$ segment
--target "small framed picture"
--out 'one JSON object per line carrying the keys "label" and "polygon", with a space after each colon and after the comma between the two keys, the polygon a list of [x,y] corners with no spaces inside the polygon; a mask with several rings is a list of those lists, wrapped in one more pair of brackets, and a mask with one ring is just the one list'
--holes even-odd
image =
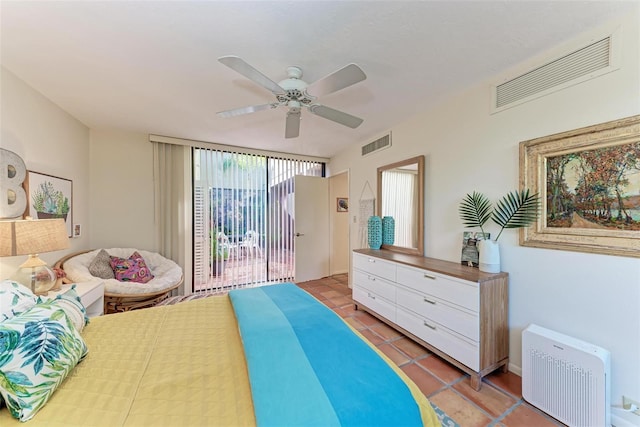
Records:
{"label": "small framed picture", "polygon": [[81,235],[81,225],[79,224],[74,224],[73,231],[73,237],[80,237]]}
{"label": "small framed picture", "polygon": [[479,267],[479,254],[477,246],[477,242],[480,240],[486,240],[490,239],[490,233],[473,232],[469,232],[465,231],[463,234],[461,261],[462,265],[467,265],[473,267]]}
{"label": "small framed picture", "polygon": [[337,200],[337,212],[348,212],[348,198],[344,198],[338,197]]}

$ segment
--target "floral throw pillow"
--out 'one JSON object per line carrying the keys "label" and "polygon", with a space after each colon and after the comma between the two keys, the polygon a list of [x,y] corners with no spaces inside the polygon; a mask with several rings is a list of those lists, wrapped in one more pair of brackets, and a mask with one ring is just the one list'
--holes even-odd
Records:
{"label": "floral throw pillow", "polygon": [[87,354],[87,347],[79,333],[74,327],[62,308],[52,305],[49,301],[35,306],[29,310],[0,323],[0,371],[2,375],[0,382],[0,393],[12,416],[24,422],[32,418],[45,404],[71,371]]}
{"label": "floral throw pillow", "polygon": [[136,251],[127,259],[112,256],[110,261],[115,277],[119,281],[126,281],[142,283],[146,283],[154,277],[140,254]]}
{"label": "floral throw pillow", "polygon": [[4,321],[30,309],[37,304],[38,297],[33,294],[30,289],[19,283],[11,280],[5,280],[0,283],[0,322]]}

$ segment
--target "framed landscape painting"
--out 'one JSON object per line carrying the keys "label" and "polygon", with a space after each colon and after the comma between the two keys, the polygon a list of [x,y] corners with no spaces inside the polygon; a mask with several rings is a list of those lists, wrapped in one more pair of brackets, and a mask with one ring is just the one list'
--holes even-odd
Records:
{"label": "framed landscape painting", "polygon": [[542,213],[536,223],[529,227],[521,230],[520,243],[525,246],[570,250],[636,257],[640,257],[640,115],[519,143],[520,145],[520,186],[540,194],[542,202]]}

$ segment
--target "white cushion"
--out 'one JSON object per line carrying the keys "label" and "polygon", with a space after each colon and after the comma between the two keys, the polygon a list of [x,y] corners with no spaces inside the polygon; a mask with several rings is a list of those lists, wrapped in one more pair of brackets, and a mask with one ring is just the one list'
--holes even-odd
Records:
{"label": "white cushion", "polygon": [[180,266],[173,261],[157,253],[131,248],[111,248],[106,250],[109,255],[127,259],[136,249],[144,259],[154,277],[153,279],[146,283],[128,282],[121,282],[115,279],[103,279],[92,276],[89,270],[89,266],[101,249],[96,250],[81,254],[69,259],[64,262],[64,270],[69,279],[74,282],[82,282],[96,280],[104,283],[105,289],[105,293],[118,294],[141,294],[158,292],[171,287],[180,282],[182,278],[182,270]]}

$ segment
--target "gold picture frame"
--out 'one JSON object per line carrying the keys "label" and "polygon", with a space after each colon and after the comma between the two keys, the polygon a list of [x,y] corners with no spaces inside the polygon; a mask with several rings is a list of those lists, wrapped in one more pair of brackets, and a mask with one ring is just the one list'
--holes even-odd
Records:
{"label": "gold picture frame", "polygon": [[534,224],[520,230],[520,244],[526,246],[634,257],[640,257],[640,115],[521,142],[519,146],[520,160],[520,187],[541,195],[541,214]]}

